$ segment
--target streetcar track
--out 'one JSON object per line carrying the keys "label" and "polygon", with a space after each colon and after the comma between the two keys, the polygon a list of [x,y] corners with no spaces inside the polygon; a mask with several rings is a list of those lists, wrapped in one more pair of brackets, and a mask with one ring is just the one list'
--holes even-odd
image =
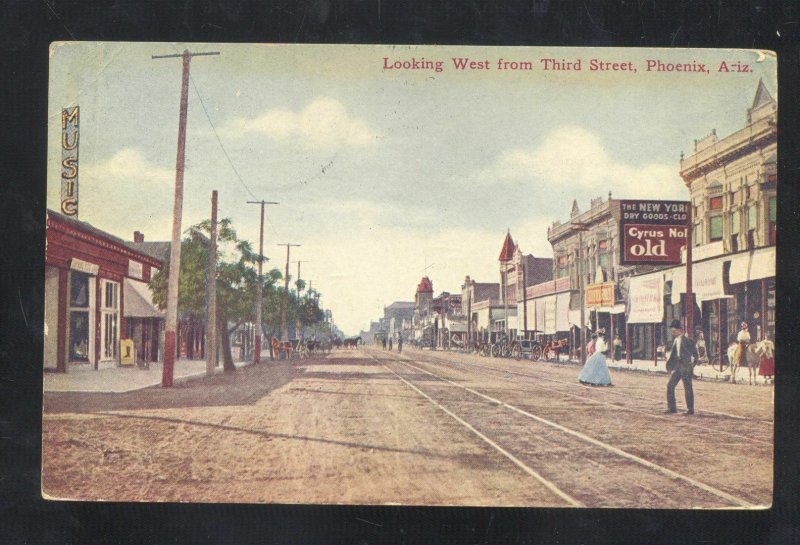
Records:
{"label": "streetcar track", "polygon": [[[531,374],[514,371],[502,368],[498,368],[487,365],[481,365],[474,363],[458,362],[476,369],[491,369],[498,372],[534,379],[539,379],[566,385],[574,386],[574,383],[547,377],[537,373]],[[773,420],[761,418],[742,416],[723,412],[704,409],[702,412],[708,414],[722,416],[738,420],[743,420],[773,424]],[[596,390],[605,394],[620,396],[626,398],[638,399],[650,402],[655,405],[662,402],[651,398],[630,393],[625,393],[606,388]],[[449,364],[454,363],[445,359],[439,358],[430,354],[425,354],[425,357],[442,363]]]}
{"label": "streetcar track", "polygon": [[448,415],[496,450],[525,472],[543,485],[550,491],[573,507],[585,507],[583,503],[564,492],[553,483],[525,464],[509,452],[504,449],[481,432],[433,399],[411,383],[377,359],[373,357],[379,364],[393,374],[401,381]]}
{"label": "streetcar track", "polygon": [[[683,474],[662,466],[580,432],[544,418],[540,417],[501,400],[497,399],[411,364],[406,359],[391,357],[392,360],[415,370],[429,375],[481,398],[543,424],[596,446],[675,480],[683,481],[697,488],[737,506],[749,508],[759,507],[756,504],[723,491]],[[375,357],[371,356],[380,364],[443,410],[466,425],[469,425],[434,401]]]}
{"label": "streetcar track", "polygon": [[[619,410],[637,413],[652,418],[668,421],[674,421],[673,417],[657,414],[641,409],[619,405],[609,402],[583,396],[563,390],[548,388],[526,383],[525,387],[547,392],[554,392],[564,396],[575,398],[593,404],[607,406]],[[682,421],[681,426],[729,436],[769,446],[773,446],[773,442],[738,433],[700,425],[690,422]],[[505,370],[489,366],[478,366],[474,364],[469,365],[489,376],[500,377],[504,374],[510,374],[538,379],[541,377]],[[451,362],[428,355],[427,356],[436,362],[420,361],[416,363],[421,363],[445,365]],[[544,377],[540,378],[572,386],[574,384]],[[618,394],[623,396],[638,399],[647,400],[647,398],[623,394]],[[497,371],[495,375],[488,375],[487,370]],[[711,413],[713,411],[702,411]]]}

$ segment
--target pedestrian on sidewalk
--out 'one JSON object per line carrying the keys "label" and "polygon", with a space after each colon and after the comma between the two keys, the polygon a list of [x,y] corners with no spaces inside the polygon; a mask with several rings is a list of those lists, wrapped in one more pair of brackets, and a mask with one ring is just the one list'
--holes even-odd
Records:
{"label": "pedestrian on sidewalk", "polygon": [[668,354],[666,366],[667,371],[671,372],[667,387],[667,400],[668,408],[666,412],[671,414],[677,412],[675,393],[675,388],[678,382],[683,382],[687,409],[686,415],[694,415],[694,400],[692,383],[694,362],[696,364],[698,356],[694,342],[683,334],[683,328],[680,320],[672,320],[670,327],[673,339],[667,343],[665,349]]}
{"label": "pedestrian on sidewalk", "polygon": [[397,348],[398,346],[398,353],[401,353],[402,351],[403,340],[402,335],[398,335]]}
{"label": "pedestrian on sidewalk", "polygon": [[392,339],[393,338],[389,337],[388,342],[388,350],[391,351],[392,351]]}
{"label": "pedestrian on sidewalk", "polygon": [[762,350],[759,366],[759,375],[765,377],[765,382],[771,381],[774,375],[774,343],[767,337],[761,342]]}
{"label": "pedestrian on sidewalk", "polygon": [[386,337],[383,337],[382,340],[382,349],[385,351],[387,347],[387,341]]}
{"label": "pedestrian on sidewalk", "polygon": [[594,352],[591,357],[587,360],[578,377],[581,384],[597,386],[611,386],[612,382],[606,360],[606,356],[608,353],[609,347],[605,340],[605,330],[601,328],[596,333],[596,338],[594,342]]}
{"label": "pedestrian on sidewalk", "polygon": [[622,354],[622,342],[618,332],[617,334],[616,332],[613,342],[614,355],[613,356],[614,361],[620,361]]}

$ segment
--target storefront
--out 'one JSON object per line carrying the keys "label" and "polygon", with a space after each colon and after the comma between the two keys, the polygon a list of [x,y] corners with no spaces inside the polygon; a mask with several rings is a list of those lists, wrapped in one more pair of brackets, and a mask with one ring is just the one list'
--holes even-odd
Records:
{"label": "storefront", "polygon": [[127,279],[148,283],[153,270],[161,268],[161,262],[130,247],[125,241],[82,222],[48,210],[46,228],[45,296],[45,332],[44,365],[46,370],[66,372],[71,365],[92,365],[96,370],[101,363],[114,364],[119,363],[119,343],[120,337],[130,335],[125,313],[125,291],[122,284]]}
{"label": "storefront", "polygon": [[[775,246],[748,251],[717,256],[694,262],[692,266],[692,290],[694,297],[694,331],[690,334],[696,339],[703,335],[709,356],[721,353],[737,335],[742,322],[747,322],[753,341],[768,337],[774,340],[775,328]],[[658,347],[667,339],[666,325],[674,319],[685,321],[686,265],[630,278],[628,320],[631,327],[633,357],[647,359],[655,356],[649,346]],[[658,307],[659,289],[663,303]],[[649,332],[646,325],[653,324]]]}

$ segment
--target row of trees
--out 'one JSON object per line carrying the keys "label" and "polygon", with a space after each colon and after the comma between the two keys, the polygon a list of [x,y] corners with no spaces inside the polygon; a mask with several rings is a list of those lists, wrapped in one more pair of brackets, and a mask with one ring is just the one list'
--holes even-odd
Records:
{"label": "row of trees", "polygon": [[[224,371],[235,370],[231,350],[231,334],[243,324],[255,321],[255,315],[258,280],[257,266],[261,258],[249,241],[239,239],[230,219],[226,218],[217,223],[218,245],[216,275],[217,307],[217,330],[220,336]],[[208,266],[210,251],[210,219],[189,228],[181,246],[181,262],[178,309],[179,316],[202,320],[206,320]],[[276,267],[263,275],[262,334],[267,339],[279,336],[281,298],[285,296],[283,285],[283,274]],[[317,302],[319,294],[314,290],[305,290],[305,282],[299,279],[295,283],[296,291],[288,293],[287,323],[299,323],[305,327],[324,321],[324,314]],[[162,310],[166,308],[169,263],[152,277],[150,284],[154,301]]]}

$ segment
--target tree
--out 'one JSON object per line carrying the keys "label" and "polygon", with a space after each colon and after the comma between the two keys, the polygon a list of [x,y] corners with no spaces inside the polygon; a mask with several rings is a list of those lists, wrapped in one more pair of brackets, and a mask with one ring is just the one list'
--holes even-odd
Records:
{"label": "tree", "polygon": [[[218,242],[216,283],[217,297],[217,330],[222,340],[223,368],[227,373],[235,370],[232,357],[230,335],[243,324],[254,320],[258,275],[254,267],[261,258],[253,249],[250,242],[239,239],[228,217],[218,222]],[[202,320],[206,318],[207,308],[207,269],[210,247],[210,220],[206,220],[187,229],[187,236],[182,242],[178,308],[179,316]],[[166,307],[168,270],[169,264],[152,277],[150,285],[155,303],[162,309]],[[280,279],[280,272],[273,270],[265,275],[265,284],[274,284],[276,276]]]}

